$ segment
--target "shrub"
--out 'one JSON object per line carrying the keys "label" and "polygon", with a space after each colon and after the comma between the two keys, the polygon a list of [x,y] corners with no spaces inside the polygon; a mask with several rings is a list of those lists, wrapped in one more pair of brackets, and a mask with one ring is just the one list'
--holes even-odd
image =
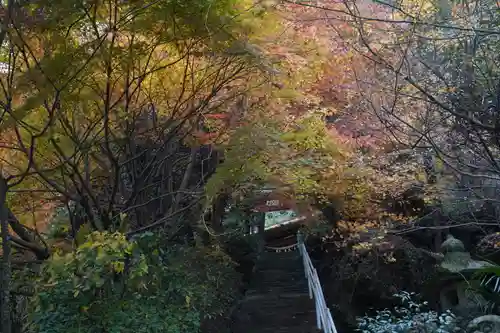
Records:
{"label": "shrub", "polygon": [[396,307],[392,310],[386,309],[379,311],[373,316],[366,316],[357,318],[358,323],[358,327],[357,331],[364,333],[411,333],[415,332],[424,333],[441,333],[464,332],[458,325],[458,318],[450,311],[440,314],[434,311],[426,310],[427,302],[417,302],[415,293],[409,293],[403,291],[393,296],[399,299],[402,305]]}
{"label": "shrub", "polygon": [[201,320],[222,314],[228,307],[236,293],[238,277],[234,270],[232,261],[221,251],[216,248],[171,247],[168,251],[162,248],[166,248],[152,232],[144,234],[132,241],[127,240],[122,233],[94,232],[75,251],[61,255],[56,254],[44,266],[31,312],[31,319],[34,331],[46,333],[74,333],[78,332],[101,333],[145,333],[154,332],[177,333],[194,333],[199,331]]}
{"label": "shrub", "polygon": [[62,238],[66,236],[70,230],[70,226],[68,222],[69,220],[69,210],[64,206],[58,206],[55,210],[48,228],[47,233],[47,237],[50,239]]}

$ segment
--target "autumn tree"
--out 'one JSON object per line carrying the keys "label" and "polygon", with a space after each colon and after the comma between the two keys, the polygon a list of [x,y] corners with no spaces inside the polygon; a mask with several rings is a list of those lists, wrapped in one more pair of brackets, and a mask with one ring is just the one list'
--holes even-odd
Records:
{"label": "autumn tree", "polygon": [[[354,54],[336,54],[337,49],[329,44],[329,35],[307,23],[309,16],[297,5],[284,5],[275,7],[268,15],[278,14],[281,18],[280,25],[275,24],[275,30],[265,30],[253,39],[271,61],[275,61],[279,71],[268,85],[264,85],[264,92],[256,88],[249,96],[249,111],[243,119],[244,126],[235,126],[227,142],[221,142],[225,158],[224,162],[209,181],[207,187],[208,201],[221,193],[231,192],[233,203],[252,197],[255,189],[266,184],[273,184],[284,195],[315,206],[334,201],[344,204],[344,209],[354,215],[354,210],[360,210],[369,192],[367,178],[368,174],[362,171],[362,166],[356,163],[359,145],[355,144],[344,135],[325,126],[325,119],[333,115],[338,117],[344,107],[355,100],[355,94],[350,94],[348,85],[342,88],[344,82],[356,83],[349,66]],[[333,55],[337,60],[336,64],[327,62]],[[339,84],[329,91],[331,80]],[[335,65],[341,65],[334,74]]]}
{"label": "autumn tree", "polygon": [[[444,2],[438,4],[406,1],[394,6],[389,11],[387,5],[381,4],[391,16],[386,16],[384,26],[373,34],[384,33],[390,37],[377,46],[361,28],[360,24],[371,26],[369,19],[357,21],[364,50],[383,68],[384,75],[394,79],[389,99],[377,106],[377,114],[389,125],[400,130],[393,137],[411,147],[434,152],[423,159],[429,174],[428,180],[433,181],[440,172],[441,183],[437,191],[441,196],[440,200],[446,213],[454,211],[468,215],[486,204],[495,206],[498,171],[496,132],[497,107],[496,98],[498,70],[496,65],[497,51],[496,11],[498,4],[487,1],[462,3]],[[355,8],[352,3],[353,13],[359,13]],[[408,106],[412,107],[413,112],[409,112]]]}
{"label": "autumn tree", "polygon": [[[12,245],[22,252],[29,250],[41,261],[50,256],[49,246],[40,234],[48,228],[40,225],[40,207],[66,206],[66,211],[60,218],[73,243],[83,242],[90,230],[128,232],[129,237],[156,227],[164,227],[167,238],[174,237],[201,214],[199,205],[203,184],[213,171],[218,159],[210,146],[201,148],[194,135],[199,129],[204,116],[215,111],[229,113],[240,111],[237,101],[248,89],[268,79],[267,68],[257,53],[241,42],[246,32],[238,14],[247,12],[251,7],[248,3],[190,1],[146,3],[142,1],[121,2],[117,1],[94,2],[73,1],[41,2],[32,3],[12,2],[3,6],[2,47],[3,64],[2,81],[2,115],[0,119],[2,171],[2,206],[5,241],[3,247]],[[10,280],[7,263],[3,271],[5,280]],[[8,299],[9,288],[4,284],[4,300]],[[8,251],[4,250],[3,260],[11,260]],[[7,309],[1,319],[8,320]],[[80,237],[76,236],[79,229],[84,233]]]}
{"label": "autumn tree", "polygon": [[[369,111],[371,122],[384,127],[384,132],[392,143],[381,147],[381,153],[362,157],[359,163],[370,167],[376,188],[399,194],[402,190],[416,188],[431,205],[436,205],[439,219],[473,218],[477,223],[488,223],[496,213],[497,165],[495,136],[496,130],[496,38],[497,4],[489,1],[461,3],[450,2],[402,1],[394,3],[357,1],[320,1],[313,3],[305,2],[296,4],[320,21],[328,23],[336,38],[341,38],[348,50],[366,59],[365,66],[353,66],[357,89],[363,108]],[[486,214],[477,215],[479,208]],[[387,149],[396,151],[386,155]],[[347,28],[338,29],[341,24]]]}
{"label": "autumn tree", "polygon": [[[227,48],[238,48],[237,21],[231,18],[236,9],[223,2],[214,5],[202,2],[158,4],[144,7],[142,2],[101,4],[97,3],[66,3],[49,7],[39,4],[22,7],[18,10],[25,15],[37,13],[37,22],[13,22],[24,29],[13,29],[10,38],[16,58],[11,67],[16,79],[11,95],[17,97],[2,126],[12,133],[16,157],[26,164],[32,154],[30,169],[32,176],[23,183],[59,195],[65,204],[75,201],[95,230],[118,229],[117,220],[119,214],[137,215],[144,203],[160,202],[164,210],[155,215],[134,217],[137,226],[144,226],[156,216],[175,213],[192,182],[192,169],[201,153],[195,144],[188,144],[190,134],[196,131],[204,114],[228,108],[232,101],[250,86],[236,86],[236,81],[255,73],[257,63],[244,48],[239,54],[228,53]],[[49,126],[43,126],[46,119],[50,119]],[[205,22],[199,27],[193,22]],[[35,134],[43,128],[43,134]]]}

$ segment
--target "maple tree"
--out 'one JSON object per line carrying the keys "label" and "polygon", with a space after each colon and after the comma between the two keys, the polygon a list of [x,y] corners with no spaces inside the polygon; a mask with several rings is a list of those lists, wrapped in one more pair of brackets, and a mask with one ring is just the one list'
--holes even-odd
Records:
{"label": "maple tree", "polygon": [[[349,110],[332,117],[332,132],[351,147],[362,148],[362,153],[357,155],[354,163],[366,178],[374,204],[369,203],[360,209],[355,205],[345,211],[350,219],[371,211],[366,217],[384,215],[383,199],[392,196],[396,199],[415,186],[421,189],[428,204],[438,207],[445,214],[466,215],[494,202],[498,186],[496,128],[497,108],[496,95],[498,32],[496,28],[498,3],[491,1],[457,3],[453,2],[405,1],[394,3],[355,1],[319,1],[313,2],[286,2],[290,6],[298,9],[304,19],[299,26],[336,51],[330,63],[337,65],[338,55],[349,54],[350,70],[334,70],[325,78],[348,84],[350,96],[342,93],[342,87],[336,86],[331,101],[342,102],[337,110]],[[355,224],[361,228],[365,222],[373,219],[362,218]],[[396,220],[406,222],[408,217]],[[371,224],[375,231],[378,224]]]}
{"label": "maple tree", "polygon": [[[363,41],[364,48],[385,67],[385,74],[396,82],[387,102],[379,106],[378,112],[388,124],[401,130],[393,136],[410,147],[433,151],[434,169],[439,169],[440,178],[434,190],[434,201],[443,205],[443,210],[460,210],[460,197],[464,194],[473,201],[488,202],[495,196],[493,192],[497,185],[497,159],[496,126],[497,110],[495,81],[498,76],[496,28],[498,17],[494,14],[499,4],[489,1],[459,3],[447,2],[436,4],[425,1],[409,1],[397,6],[392,10],[392,16],[379,31],[388,35],[382,46],[385,52],[375,49],[371,49],[373,42],[367,39]],[[475,203],[464,208],[471,211],[479,209]],[[487,186],[491,190],[479,190],[476,186]],[[456,194],[449,192],[450,187],[457,190]],[[382,2],[378,7],[385,7]],[[412,112],[408,112],[409,104]]]}
{"label": "maple tree", "polygon": [[[4,207],[10,209],[9,225],[18,236],[5,243],[33,250],[42,260],[50,255],[50,247],[40,233],[38,216],[40,201],[44,208],[62,204],[67,208],[55,218],[70,226],[62,229],[78,244],[77,230],[122,231],[130,237],[161,226],[169,239],[198,227],[205,209],[203,197],[211,204],[221,192],[246,187],[269,180],[291,186],[290,196],[325,200],[332,196],[347,196],[352,184],[360,180],[348,169],[349,149],[331,139],[323,124],[324,110],[320,110],[321,98],[309,89],[323,69],[321,45],[294,32],[279,39],[290,23],[279,18],[280,11],[242,2],[223,1],[215,3],[202,1],[158,3],[143,8],[141,1],[111,4],[70,2],[26,4],[3,12],[10,25],[6,30],[5,49],[8,70],[2,78],[4,84],[1,146],[2,171],[10,182]],[[198,138],[203,126],[216,128],[216,137],[205,139],[201,147]],[[213,175],[217,158],[214,146],[224,151],[225,161]],[[302,107],[306,112],[295,112]],[[205,192],[203,186],[209,178]]]}
{"label": "maple tree", "polygon": [[[200,118],[217,110],[230,110],[237,97],[259,82],[267,80],[258,57],[245,48],[240,41],[245,32],[244,25],[234,14],[246,11],[249,4],[224,1],[156,2],[146,6],[140,1],[116,2],[43,1],[32,3],[11,2],[3,7],[2,46],[6,71],[2,73],[2,112],[0,120],[1,138],[0,155],[2,159],[2,204],[4,279],[2,317],[7,328],[9,301],[9,250],[11,246],[23,253],[28,249],[39,259],[46,259],[52,251],[41,234],[39,209],[63,204],[69,212],[60,217],[70,227],[65,229],[73,242],[77,244],[77,230],[117,230],[134,234],[154,227],[172,225],[167,232],[171,238],[190,220],[196,221],[197,207],[203,184],[212,171],[215,158],[210,147],[207,152],[189,138],[199,127]],[[261,80],[248,80],[259,75]],[[252,84],[239,85],[244,80]]]}
{"label": "maple tree", "polygon": [[[367,101],[367,88],[374,89],[383,87],[387,82],[376,75],[377,69],[365,53],[361,52],[356,42],[357,34],[356,26],[349,21],[349,13],[345,11],[344,4],[331,1],[321,1],[313,3],[285,2],[284,10],[291,25],[320,50],[320,57],[324,60],[307,90],[310,95],[315,96],[318,104],[324,111],[330,138],[349,152],[349,157],[344,161],[345,167],[357,181],[348,183],[348,189],[339,198],[329,197],[333,201],[341,204],[338,208],[346,221],[359,226],[360,231],[368,225],[372,228],[387,226],[384,200],[390,196],[398,198],[415,183],[417,176],[421,171],[415,162],[398,161],[394,168],[390,168],[397,156],[390,157],[388,153],[396,147],[391,141],[391,134],[373,111],[371,106]],[[408,218],[399,217],[394,220],[405,222]],[[294,105],[297,110],[305,110]],[[368,9],[374,9],[367,4]]]}
{"label": "maple tree", "polygon": [[341,133],[332,128],[325,128],[324,121],[326,117],[337,114],[350,103],[354,104],[358,97],[350,84],[355,84],[355,76],[349,65],[354,61],[354,53],[337,53],[341,45],[332,46],[330,42],[331,34],[320,34],[321,29],[314,30],[306,23],[310,13],[301,11],[302,7],[295,5],[283,5],[268,13],[269,17],[278,14],[283,17],[281,25],[277,24],[275,30],[264,30],[252,40],[270,59],[280,61],[273,82],[263,86],[264,90],[253,90],[248,96],[248,111],[240,125],[236,124],[228,131],[232,134],[219,142],[224,151],[225,161],[218,169],[207,185],[208,202],[220,193],[232,192],[235,199],[248,195],[256,187],[271,183],[285,189],[286,195],[311,203],[322,203],[331,200],[338,200],[345,203],[344,209],[352,215],[362,210],[370,191],[363,165],[354,162],[359,154],[356,150],[368,143],[371,139],[355,141],[352,137],[353,126]]}
{"label": "maple tree", "polygon": [[[235,40],[222,24],[219,17],[233,13],[229,2],[220,2],[216,5],[194,1],[187,6],[183,3],[158,4],[143,8],[141,3],[116,4],[113,10],[102,4],[77,5],[70,2],[44,8],[36,25],[29,25],[22,32],[14,31],[10,35],[11,69],[14,74],[13,91],[5,91],[5,101],[13,100],[2,120],[4,132],[3,136],[11,146],[5,149],[9,159],[17,164],[3,171],[15,175],[16,169],[29,169],[33,175],[22,181],[26,187],[37,187],[63,196],[82,205],[88,216],[98,215],[97,219],[91,219],[97,229],[109,228],[109,219],[118,204],[118,189],[121,175],[137,158],[134,146],[150,140],[159,144],[164,140],[180,137],[198,126],[198,118],[216,108],[224,108],[247,87],[231,86],[232,82],[250,74],[256,68],[251,62],[232,55],[223,56],[224,49],[233,45]],[[102,186],[103,181],[109,189],[107,202],[100,202],[92,188]],[[42,4],[21,9],[32,13],[40,12]],[[169,22],[170,13],[175,9],[177,22]],[[81,15],[85,15],[75,26],[71,23]],[[222,89],[227,89],[222,97],[216,97]],[[197,15],[203,15],[203,19],[191,21]],[[201,26],[196,26],[194,22],[205,21]],[[66,31],[53,29],[66,26]],[[50,34],[42,32],[51,27]],[[217,54],[210,55],[210,48]],[[129,165],[122,165],[128,159]],[[105,225],[99,226],[99,219]],[[135,198],[127,198],[130,203]]]}

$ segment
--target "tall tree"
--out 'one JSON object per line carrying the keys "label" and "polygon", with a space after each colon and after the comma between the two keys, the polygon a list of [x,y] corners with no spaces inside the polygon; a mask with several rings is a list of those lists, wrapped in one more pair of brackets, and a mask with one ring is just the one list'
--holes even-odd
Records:
{"label": "tall tree", "polygon": [[[225,51],[229,48],[238,48],[238,29],[234,13],[246,10],[245,5],[232,7],[232,2],[221,1],[216,3],[200,1],[159,3],[129,2],[76,2],[38,3],[19,7],[19,13],[35,16],[36,22],[12,20],[13,27],[8,34],[14,58],[11,62],[12,91],[5,93],[5,100],[13,99],[12,107],[3,118],[4,136],[12,146],[5,152],[16,157],[18,165],[29,166],[30,175],[23,184],[63,196],[63,200],[76,202],[95,229],[118,229],[117,219],[124,210],[136,212],[151,201],[175,208],[166,210],[172,215],[179,207],[180,193],[185,192],[192,182],[192,167],[188,168],[199,155],[198,148],[186,146],[189,135],[198,129],[201,117],[215,109],[227,109],[234,99],[250,87],[233,84],[255,74],[258,64],[245,49],[235,55]],[[136,216],[136,226],[143,226],[156,216]],[[178,173],[186,170],[184,177],[177,178],[172,172]],[[192,150],[186,160],[182,149]],[[174,179],[186,179],[177,184]],[[125,185],[124,179],[132,181]]]}
{"label": "tall tree", "polygon": [[349,48],[369,60],[368,66],[356,71],[358,87],[373,115],[386,129],[395,143],[394,147],[406,149],[412,152],[406,156],[418,156],[418,163],[411,163],[413,169],[405,168],[400,169],[415,174],[425,173],[424,182],[433,201],[440,206],[445,214],[462,212],[463,217],[472,214],[484,205],[497,206],[498,173],[497,120],[498,43],[497,38],[498,4],[493,1],[452,2],[406,1],[391,2],[345,1],[341,3],[323,1],[316,4],[302,3],[304,7],[323,13],[322,18],[334,24],[339,21],[347,23],[353,33],[347,41]]}

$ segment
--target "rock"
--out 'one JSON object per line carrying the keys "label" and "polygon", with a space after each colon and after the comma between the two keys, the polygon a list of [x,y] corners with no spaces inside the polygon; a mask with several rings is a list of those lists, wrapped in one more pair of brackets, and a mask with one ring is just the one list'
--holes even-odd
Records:
{"label": "rock", "polygon": [[468,329],[479,328],[481,333],[482,332],[487,332],[489,329],[489,332],[499,332],[500,330],[500,316],[496,315],[485,315],[478,317],[471,321],[468,325]]}

